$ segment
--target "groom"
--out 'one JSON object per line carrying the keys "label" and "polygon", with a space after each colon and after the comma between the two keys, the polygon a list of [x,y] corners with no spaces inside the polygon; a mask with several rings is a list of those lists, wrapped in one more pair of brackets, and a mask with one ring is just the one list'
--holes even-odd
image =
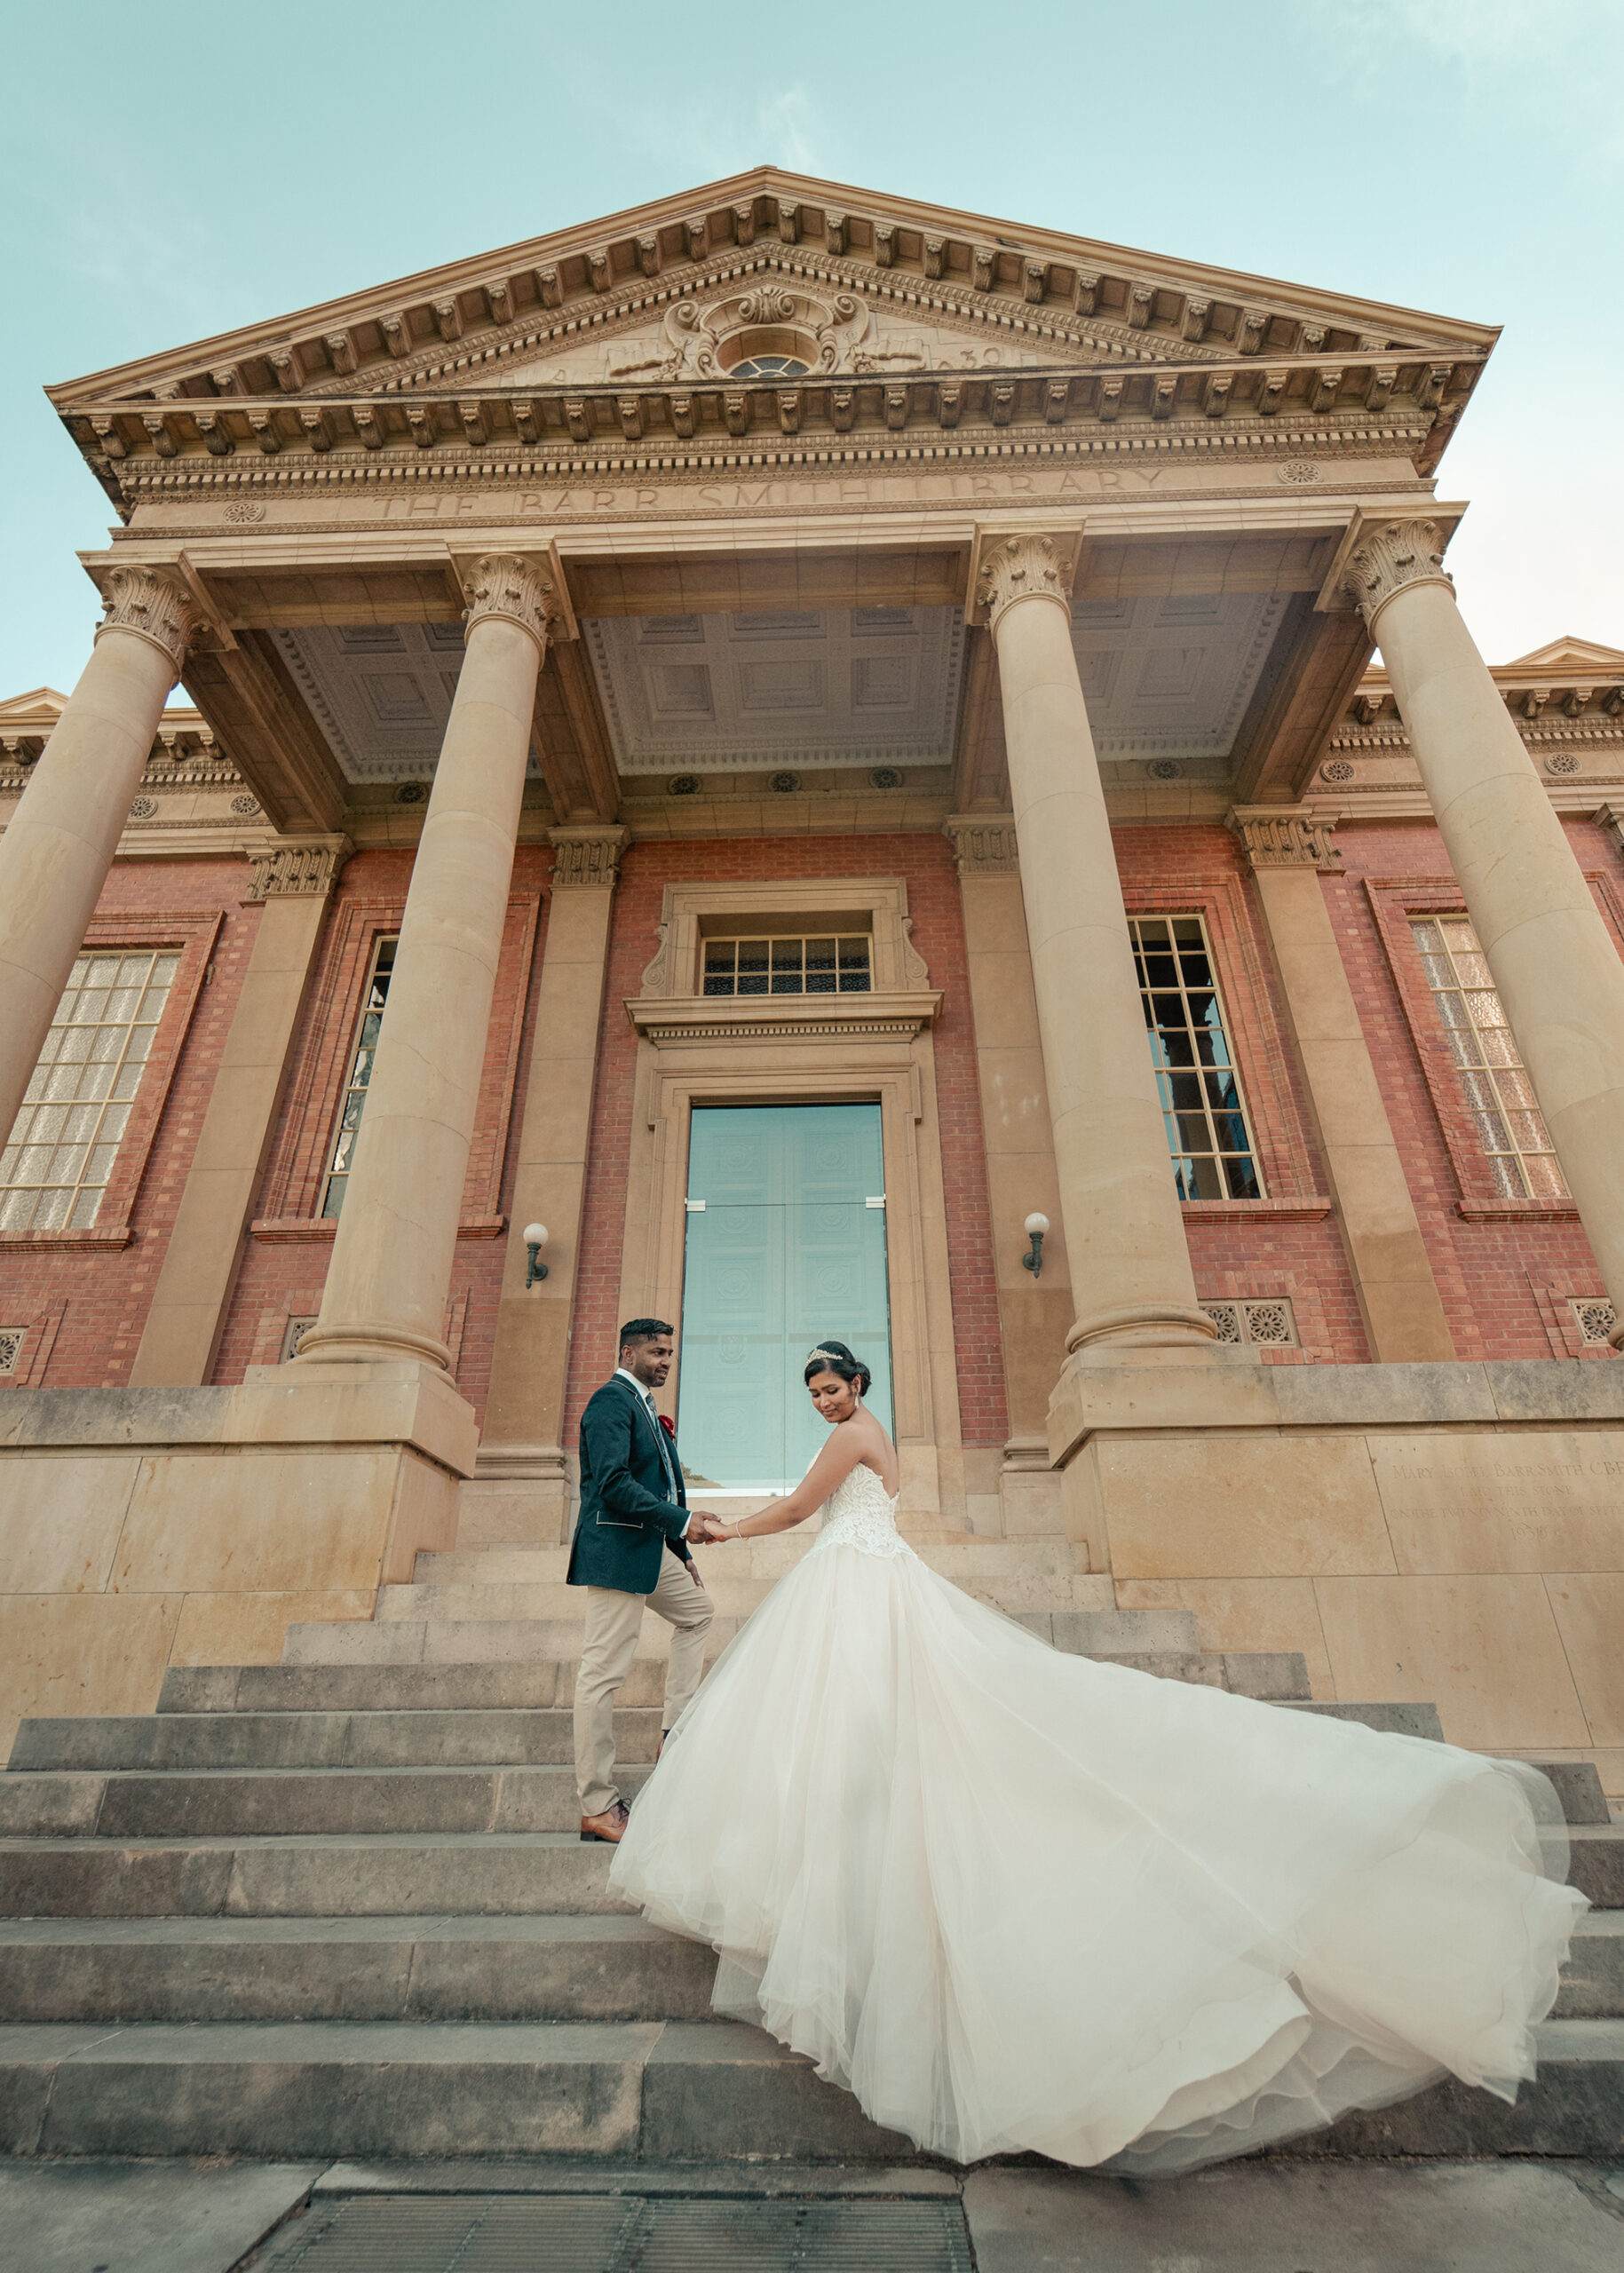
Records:
{"label": "groom", "polygon": [[620,1842],[630,1813],[614,1784],[614,1702],[632,1662],[646,1605],[673,1627],[661,1726],[668,1732],[698,1687],[712,1607],[699,1581],[686,1541],[709,1538],[711,1519],[697,1510],[690,1517],[673,1437],[655,1408],[653,1391],[664,1385],[674,1358],[673,1327],[660,1319],[642,1317],[622,1327],[617,1372],[588,1401],[581,1422],[581,1503],[566,1577],[585,1590],[585,1631],[574,1696],[574,1746],[582,1841]]}

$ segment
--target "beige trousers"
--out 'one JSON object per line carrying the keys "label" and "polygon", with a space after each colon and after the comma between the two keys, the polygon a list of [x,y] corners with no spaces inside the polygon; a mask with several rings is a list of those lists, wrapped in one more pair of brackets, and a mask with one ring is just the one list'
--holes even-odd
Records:
{"label": "beige trousers", "polygon": [[705,1637],[714,1614],[709,1598],[676,1556],[662,1548],[661,1574],[654,1590],[646,1596],[607,1588],[586,1588],[585,1630],[574,1701],[574,1738],[580,1810],[583,1817],[605,1812],[619,1795],[614,1782],[614,1702],[632,1662],[646,1607],[653,1609],[673,1627],[661,1723],[669,1730],[693,1695],[702,1673]]}

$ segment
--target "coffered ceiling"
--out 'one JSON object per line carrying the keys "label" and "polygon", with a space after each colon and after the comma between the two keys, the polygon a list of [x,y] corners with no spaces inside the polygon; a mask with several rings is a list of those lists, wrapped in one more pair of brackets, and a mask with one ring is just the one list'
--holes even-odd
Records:
{"label": "coffered ceiling", "polygon": [[1078,600],[1073,606],[1073,638],[1097,749],[1102,758],[1212,758],[1227,756],[1288,601],[1287,593],[1210,593]]}
{"label": "coffered ceiling", "polygon": [[353,784],[427,778],[432,773],[448,722],[463,652],[463,625],[451,622],[278,630],[273,635],[345,779]]}
{"label": "coffered ceiling", "polygon": [[721,773],[782,764],[807,768],[866,764],[948,763],[952,756],[963,642],[963,613],[955,608],[890,606],[812,611],[783,610],[596,619],[583,624],[616,759],[623,775],[686,769]]}

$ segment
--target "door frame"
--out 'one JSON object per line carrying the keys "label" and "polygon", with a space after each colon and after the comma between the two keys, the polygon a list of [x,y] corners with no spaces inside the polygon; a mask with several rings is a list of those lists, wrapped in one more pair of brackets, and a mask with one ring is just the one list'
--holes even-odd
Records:
{"label": "door frame", "polygon": [[[963,1484],[947,1236],[931,1042],[921,1019],[913,1033],[772,1041],[705,1037],[643,1043],[622,1249],[621,1310],[681,1319],[686,1232],[686,1191],[691,1116],[694,1105],[879,1103],[886,1191],[886,1246],[894,1411],[906,1513],[962,1513]],[[668,1393],[674,1403],[680,1376],[675,1373]]]}

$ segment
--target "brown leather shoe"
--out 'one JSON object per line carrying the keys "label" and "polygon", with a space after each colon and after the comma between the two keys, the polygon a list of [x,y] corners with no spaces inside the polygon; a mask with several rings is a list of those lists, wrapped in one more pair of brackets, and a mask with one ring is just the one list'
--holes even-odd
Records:
{"label": "brown leather shoe", "polygon": [[581,1818],[580,1839],[582,1843],[598,1842],[618,1844],[624,1834],[629,1820],[629,1809],[624,1801],[617,1797],[609,1809],[599,1814]]}

